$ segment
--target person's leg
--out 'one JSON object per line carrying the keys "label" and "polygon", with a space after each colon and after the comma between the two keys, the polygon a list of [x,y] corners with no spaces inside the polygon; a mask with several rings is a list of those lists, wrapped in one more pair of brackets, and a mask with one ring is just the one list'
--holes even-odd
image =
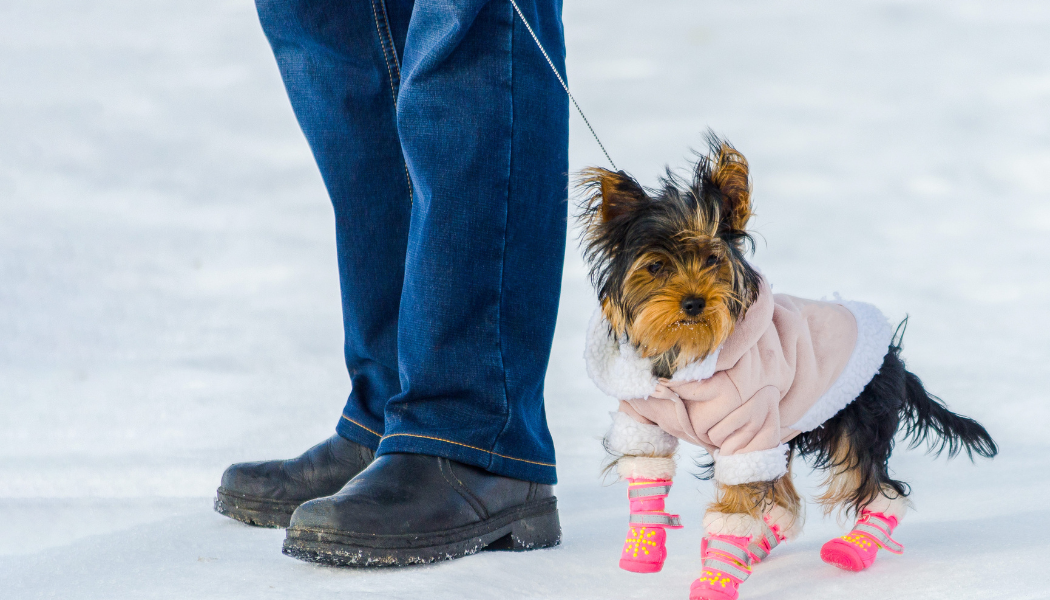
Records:
{"label": "person's leg", "polygon": [[398,0],[257,0],[261,21],[271,44],[296,115],[313,152],[334,207],[345,338],[345,357],[353,388],[337,430],[341,436],[375,449],[384,430],[383,414],[388,399],[400,392],[397,355],[397,326],[413,192],[397,134],[395,107],[400,81],[396,47],[403,47],[412,1]]}
{"label": "person's leg", "polygon": [[[401,393],[387,402],[384,433],[375,461],[334,495],[304,503],[292,516],[283,552],[316,562],[361,565],[402,565],[460,557],[482,548],[531,549],[555,546],[561,538],[553,486],[555,479],[554,453],[543,410],[543,381],[552,342],[565,241],[568,100],[507,0],[416,0],[405,47],[397,124],[415,191],[398,333]],[[558,0],[525,0],[519,3],[562,69],[564,52]]]}
{"label": "person's leg", "polygon": [[400,392],[397,363],[397,321],[413,192],[397,134],[395,105],[400,83],[400,64],[413,0],[366,0],[355,2],[328,0],[257,0],[261,24],[271,44],[292,105],[316,159],[334,206],[345,336],[345,358],[353,387],[334,436],[293,460],[234,464],[224,473],[214,506],[218,512],[253,525],[286,526],[294,510],[304,501],[333,494],[370,462],[384,429],[384,408],[389,398]]}
{"label": "person's leg", "polygon": [[[554,450],[544,415],[543,386],[556,318],[566,236],[568,99],[508,0],[417,0],[406,43],[397,115],[398,130],[415,190],[398,334],[402,391],[387,404],[385,433],[377,453],[406,452],[441,456],[468,463],[497,474],[549,484],[555,483]],[[564,71],[564,49],[559,0],[527,0],[519,3],[560,71]]]}

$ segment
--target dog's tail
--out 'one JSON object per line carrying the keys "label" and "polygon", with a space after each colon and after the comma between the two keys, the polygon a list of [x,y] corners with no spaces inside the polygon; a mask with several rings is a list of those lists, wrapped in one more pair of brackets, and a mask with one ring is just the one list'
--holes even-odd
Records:
{"label": "dog's tail", "polygon": [[[955,413],[948,409],[940,398],[929,393],[915,374],[905,369],[905,389],[904,402],[901,407],[902,429],[914,448],[926,443],[930,452],[936,456],[946,451],[950,459],[964,450],[972,462],[975,454],[990,459],[998,454],[998,447],[986,429],[975,420]],[[906,318],[899,328],[892,350],[899,351],[899,340],[906,325]]]}
{"label": "dog's tail", "polygon": [[902,410],[903,429],[913,448],[925,443],[929,445],[930,452],[937,456],[946,450],[948,457],[953,457],[963,451],[974,461],[974,454],[991,459],[998,454],[998,447],[986,429],[975,420],[950,411],[939,398],[929,393],[915,374],[907,370],[906,375],[905,403]]}

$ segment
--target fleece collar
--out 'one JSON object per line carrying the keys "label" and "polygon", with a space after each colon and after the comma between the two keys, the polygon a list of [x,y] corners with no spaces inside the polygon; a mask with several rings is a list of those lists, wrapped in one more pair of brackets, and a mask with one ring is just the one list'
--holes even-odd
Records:
{"label": "fleece collar", "polygon": [[[660,380],[652,374],[650,360],[641,356],[636,347],[624,337],[616,339],[608,322],[597,307],[591,318],[588,329],[585,353],[587,372],[598,388],[608,395],[624,400],[646,398],[654,392]],[[773,308],[772,292],[763,277],[760,282],[759,296],[736,326],[726,342],[703,360],[695,361],[676,371],[670,382],[702,381],[709,378],[719,371],[732,368],[767,329],[772,320]]]}

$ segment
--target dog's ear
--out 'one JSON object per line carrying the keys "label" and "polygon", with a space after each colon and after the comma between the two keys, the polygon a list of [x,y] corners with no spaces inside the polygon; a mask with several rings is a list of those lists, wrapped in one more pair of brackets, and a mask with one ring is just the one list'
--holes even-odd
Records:
{"label": "dog's ear", "polygon": [[631,177],[623,171],[614,172],[601,168],[586,168],[579,173],[578,187],[585,192],[584,207],[591,218],[600,217],[601,222],[609,222],[642,206],[648,201],[648,197],[642,187]]}
{"label": "dog's ear", "polygon": [[721,197],[720,217],[725,228],[740,232],[744,231],[752,215],[751,192],[748,163],[745,157],[727,142],[712,136],[710,140],[711,152],[714,164],[711,168],[710,180],[719,190]]}

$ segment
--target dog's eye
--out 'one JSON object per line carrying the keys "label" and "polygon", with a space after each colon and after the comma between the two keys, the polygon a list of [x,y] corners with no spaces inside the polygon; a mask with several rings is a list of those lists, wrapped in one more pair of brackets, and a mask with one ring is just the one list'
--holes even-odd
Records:
{"label": "dog's eye", "polygon": [[704,266],[709,267],[715,266],[719,261],[719,256],[712,254],[705,259]]}
{"label": "dog's eye", "polygon": [[648,265],[647,269],[650,274],[654,276],[658,274],[663,268],[663,263],[659,260]]}

